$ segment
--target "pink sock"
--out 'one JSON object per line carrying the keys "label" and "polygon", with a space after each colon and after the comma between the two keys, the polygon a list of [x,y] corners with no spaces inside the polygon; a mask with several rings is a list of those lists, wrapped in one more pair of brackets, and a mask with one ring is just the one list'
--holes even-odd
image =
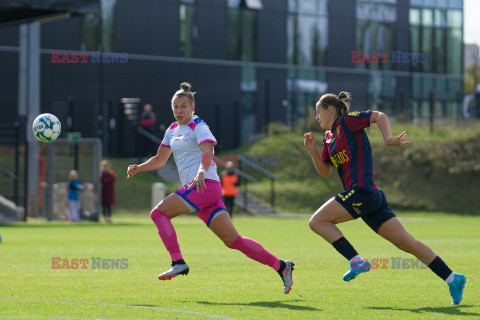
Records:
{"label": "pink sock", "polygon": [[256,261],[269,266],[278,272],[280,265],[280,260],[262,247],[259,243],[251,239],[244,237],[240,235],[230,246],[231,249],[235,249],[240,251],[250,258]]}
{"label": "pink sock", "polygon": [[169,217],[164,213],[157,209],[151,210],[151,218],[157,227],[160,236],[166,248],[170,254],[173,262],[182,258],[180,248],[177,240],[177,236],[174,228]]}

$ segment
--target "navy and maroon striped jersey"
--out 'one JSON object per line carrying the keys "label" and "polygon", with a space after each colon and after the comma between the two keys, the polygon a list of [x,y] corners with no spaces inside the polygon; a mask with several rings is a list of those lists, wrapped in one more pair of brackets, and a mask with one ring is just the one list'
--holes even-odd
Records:
{"label": "navy and maroon striped jersey", "polygon": [[364,129],[370,126],[370,118],[373,111],[363,111],[361,112],[350,112],[338,117],[333,124],[331,129],[326,131],[324,136],[321,157],[323,161],[336,167],[342,182],[345,190],[355,187],[378,190],[381,189],[374,183],[374,168],[371,147],[366,133]]}

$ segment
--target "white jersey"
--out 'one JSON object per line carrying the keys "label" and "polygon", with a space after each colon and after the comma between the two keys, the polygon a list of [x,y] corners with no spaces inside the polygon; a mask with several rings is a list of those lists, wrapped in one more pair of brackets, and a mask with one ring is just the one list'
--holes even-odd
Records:
{"label": "white jersey", "polygon": [[[194,115],[188,124],[179,126],[178,122],[174,122],[166,131],[161,147],[171,148],[179,173],[181,183],[184,185],[194,179],[201,164],[202,158],[202,153],[199,145],[206,142],[213,142],[214,146],[218,144],[205,121]],[[210,167],[205,175],[205,179],[220,180],[217,171],[216,163],[212,159]]]}

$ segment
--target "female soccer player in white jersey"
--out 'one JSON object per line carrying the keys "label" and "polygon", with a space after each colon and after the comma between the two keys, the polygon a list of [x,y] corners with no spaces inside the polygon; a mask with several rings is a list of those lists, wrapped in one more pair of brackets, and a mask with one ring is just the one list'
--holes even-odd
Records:
{"label": "female soccer player in white jersey", "polygon": [[170,269],[158,276],[159,280],[169,280],[181,274],[186,275],[189,271],[189,267],[183,259],[171,219],[183,214],[195,212],[205,223],[224,243],[229,248],[239,250],[250,258],[261,263],[269,266],[278,272],[284,283],[284,293],[288,294],[293,284],[292,273],[294,264],[290,261],[282,261],[263,248],[260,244],[253,240],[239,235],[233,224],[222,200],[222,191],[216,166],[213,160],[214,146],[217,142],[204,121],[194,114],[195,108],[194,92],[190,91],[191,87],[190,83],[182,83],[179,90],[174,94],[171,103],[174,116],[176,120],[167,130],[156,155],[140,165],[133,164],[128,167],[127,174],[129,178],[140,172],[155,170],[164,166],[169,157],[173,153],[183,187],[170,194],[151,211],[151,217],[158,229],[159,234],[166,248],[170,254],[172,262]]}

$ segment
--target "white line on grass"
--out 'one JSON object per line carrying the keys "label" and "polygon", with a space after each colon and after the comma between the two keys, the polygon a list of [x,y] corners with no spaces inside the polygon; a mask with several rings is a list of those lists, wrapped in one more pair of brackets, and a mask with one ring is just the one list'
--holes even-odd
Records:
{"label": "white line on grass", "polygon": [[[5,300],[19,301],[32,302],[49,302],[54,303],[77,304],[88,304],[93,305],[112,306],[125,307],[141,309],[148,309],[161,311],[182,313],[191,314],[213,318],[229,320],[237,320],[237,319],[229,317],[222,316],[199,312],[186,310],[174,309],[168,309],[159,307],[145,306],[139,306],[123,304],[104,303],[96,302],[85,302],[69,301],[53,300],[33,299],[11,298],[0,298],[0,299]],[[34,317],[37,318],[42,318],[40,317]],[[64,319],[69,319],[68,317]],[[57,318],[61,319],[62,317]]]}

